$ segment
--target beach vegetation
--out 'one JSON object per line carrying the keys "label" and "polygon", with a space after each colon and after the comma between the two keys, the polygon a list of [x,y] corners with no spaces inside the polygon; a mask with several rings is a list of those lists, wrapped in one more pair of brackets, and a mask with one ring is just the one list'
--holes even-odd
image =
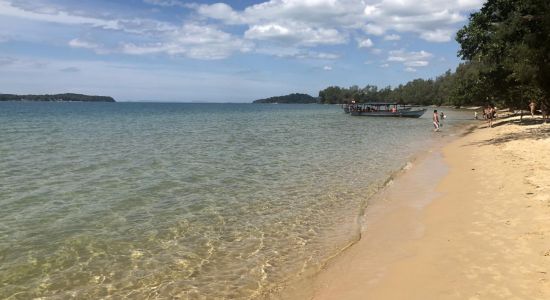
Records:
{"label": "beach vegetation", "polygon": [[331,86],[319,92],[319,103],[330,104],[349,103],[353,101],[361,103],[376,102],[395,102],[403,104],[412,104],[429,105],[434,104],[438,105],[451,104],[451,97],[453,94],[453,81],[454,75],[450,70],[434,79],[425,79],[419,78],[393,88],[390,85],[382,88],[369,84],[362,88],[355,86],[349,88],[345,88],[336,86]]}
{"label": "beach vegetation", "polygon": [[[543,0],[489,0],[483,6],[481,10],[470,15],[469,23],[457,32],[456,40],[460,44],[461,48],[458,53],[461,58],[476,66],[477,81],[481,87],[472,90],[473,96],[477,98],[485,98],[488,102],[497,103],[508,107],[523,108],[532,100],[543,101],[547,103],[550,95],[550,2]],[[484,88],[489,88],[490,95],[486,95],[488,91]]]}

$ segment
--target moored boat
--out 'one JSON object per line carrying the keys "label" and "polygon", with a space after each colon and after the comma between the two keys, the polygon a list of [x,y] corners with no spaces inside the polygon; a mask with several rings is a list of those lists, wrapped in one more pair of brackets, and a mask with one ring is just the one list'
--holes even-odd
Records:
{"label": "moored boat", "polygon": [[419,118],[425,113],[427,109],[423,108],[414,109],[414,107],[395,103],[361,103],[348,106],[349,111],[352,116],[361,116],[384,117],[398,117]]}
{"label": "moored boat", "polygon": [[350,108],[353,104],[344,103],[346,104],[342,104],[341,106],[345,113],[348,114],[350,113]]}

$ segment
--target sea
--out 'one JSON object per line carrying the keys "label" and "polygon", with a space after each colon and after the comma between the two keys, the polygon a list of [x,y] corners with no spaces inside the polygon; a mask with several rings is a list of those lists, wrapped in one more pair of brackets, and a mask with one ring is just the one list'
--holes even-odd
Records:
{"label": "sea", "polygon": [[284,287],[314,275],[332,257],[360,238],[361,218],[371,196],[420,153],[425,152],[472,119],[473,113],[449,109],[441,132],[434,134],[430,110],[420,119],[352,117],[336,105],[144,103],[84,103],[4,102],[0,105],[0,299],[268,299]]}

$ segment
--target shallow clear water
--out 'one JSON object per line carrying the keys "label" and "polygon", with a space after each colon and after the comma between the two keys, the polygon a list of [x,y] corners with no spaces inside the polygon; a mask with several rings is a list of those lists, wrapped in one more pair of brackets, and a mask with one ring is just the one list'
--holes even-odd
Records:
{"label": "shallow clear water", "polygon": [[416,152],[434,141],[429,112],[420,119],[367,118],[346,116],[337,106],[303,105],[105,103],[0,103],[0,298],[25,299],[35,297],[94,299],[102,297],[134,298],[242,299],[260,297],[303,274],[315,270],[329,257],[358,237],[357,217],[369,196]]}

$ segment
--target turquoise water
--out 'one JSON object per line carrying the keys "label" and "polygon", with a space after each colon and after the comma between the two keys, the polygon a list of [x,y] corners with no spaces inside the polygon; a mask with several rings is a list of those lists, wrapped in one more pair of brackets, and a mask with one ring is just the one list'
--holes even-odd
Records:
{"label": "turquoise water", "polygon": [[104,297],[139,299],[148,298],[223,299],[263,298],[279,288],[315,271],[331,256],[358,237],[357,218],[370,195],[376,191],[390,175],[437,138],[431,130],[431,116],[428,112],[422,119],[401,119],[349,117],[336,106],[306,105],[102,103],[0,103],[0,298],[26,299],[35,297],[93,299]]}

